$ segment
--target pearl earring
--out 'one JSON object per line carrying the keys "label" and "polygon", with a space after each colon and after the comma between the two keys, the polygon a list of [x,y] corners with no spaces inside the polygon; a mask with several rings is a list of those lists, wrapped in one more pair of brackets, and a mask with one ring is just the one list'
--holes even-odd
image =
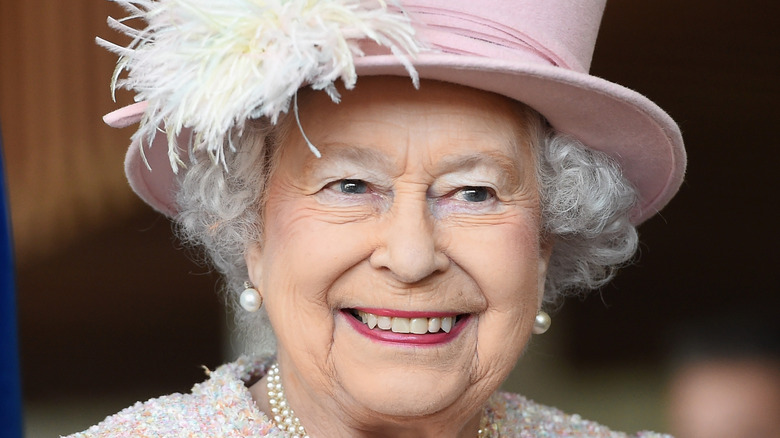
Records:
{"label": "pearl earring", "polygon": [[240,304],[243,309],[249,312],[255,312],[261,307],[263,303],[263,299],[257,290],[253,287],[251,283],[247,281],[244,284],[245,289],[240,295]]}
{"label": "pearl earring", "polygon": [[551,318],[548,313],[540,310],[537,314],[534,322],[532,332],[535,334],[542,334],[546,332],[550,328],[551,324]]}

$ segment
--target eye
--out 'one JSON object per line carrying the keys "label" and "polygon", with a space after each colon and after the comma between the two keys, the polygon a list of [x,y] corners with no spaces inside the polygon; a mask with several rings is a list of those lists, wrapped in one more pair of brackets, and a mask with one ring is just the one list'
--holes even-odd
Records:
{"label": "eye", "polygon": [[342,193],[351,194],[365,194],[368,190],[368,185],[365,181],[354,179],[346,179],[338,181],[333,185],[338,184],[338,188]]}
{"label": "eye", "polygon": [[475,186],[471,187],[465,187],[459,190],[454,194],[454,198],[468,202],[472,202],[476,203],[488,201],[490,199],[494,196],[492,189],[485,187],[480,187]]}
{"label": "eye", "polygon": [[323,187],[323,191],[336,195],[350,197],[353,195],[360,195],[372,193],[372,186],[366,181],[358,179],[343,179],[330,182],[330,183]]}
{"label": "eye", "polygon": [[337,207],[348,207],[352,208],[365,207],[374,210],[386,207],[388,199],[393,199],[387,197],[381,187],[377,187],[374,183],[359,179],[341,179],[331,181],[315,194],[317,200],[322,204]]}

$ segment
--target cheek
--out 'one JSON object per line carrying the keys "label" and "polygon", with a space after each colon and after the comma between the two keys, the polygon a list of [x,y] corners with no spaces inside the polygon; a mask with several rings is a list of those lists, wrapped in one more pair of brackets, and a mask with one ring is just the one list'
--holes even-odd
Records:
{"label": "cheek", "polygon": [[367,257],[367,236],[373,235],[362,228],[362,224],[335,224],[323,221],[321,212],[307,207],[305,201],[269,196],[265,214],[264,243],[262,262],[263,291],[266,297],[266,306],[281,347],[303,342],[313,355],[330,345],[333,329],[335,312],[340,298],[332,293],[334,283],[349,269]]}
{"label": "cheek", "polygon": [[515,220],[500,224],[468,230],[462,229],[452,236],[451,251],[454,260],[476,281],[485,302],[485,311],[479,316],[477,345],[479,361],[477,373],[492,384],[502,381],[515,365],[517,359],[530,338],[533,319],[538,308],[538,276],[540,256],[538,232],[534,221]]}
{"label": "cheek", "polygon": [[368,257],[373,246],[373,233],[362,224],[332,224],[319,220],[317,211],[290,211],[285,222],[280,225],[267,227],[266,246],[267,265],[269,274],[287,273],[287,280],[290,287],[295,286],[295,295],[308,296],[320,293],[323,300],[330,298],[326,294],[331,285],[348,270]]}
{"label": "cheek", "polygon": [[537,300],[538,278],[541,257],[538,234],[535,222],[516,217],[498,224],[470,228],[466,227],[449,230],[448,252],[455,262],[465,270],[476,281],[488,304],[488,310],[499,310],[503,312],[518,311],[521,303],[523,308],[528,304],[535,305]]}
{"label": "cheek", "polygon": [[500,230],[483,237],[484,246],[482,251],[483,257],[475,258],[478,265],[479,273],[475,275],[487,302],[488,306],[484,316],[484,322],[491,325],[491,330],[499,327],[505,340],[514,337],[523,338],[525,329],[531,329],[526,322],[529,316],[533,317],[538,307],[538,277],[540,254],[536,230],[521,226],[504,226]]}

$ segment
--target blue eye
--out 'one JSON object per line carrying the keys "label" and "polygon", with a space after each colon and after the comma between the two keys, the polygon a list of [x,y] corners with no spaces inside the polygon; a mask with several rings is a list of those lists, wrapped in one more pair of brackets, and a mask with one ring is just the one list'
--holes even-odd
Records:
{"label": "blue eye", "polygon": [[492,197],[492,193],[489,188],[483,187],[465,187],[460,190],[458,195],[464,200],[468,202],[483,202],[487,200]]}
{"label": "blue eye", "polygon": [[346,179],[340,181],[340,188],[341,192],[349,194],[365,194],[368,190],[368,186],[366,182],[361,180],[353,179]]}

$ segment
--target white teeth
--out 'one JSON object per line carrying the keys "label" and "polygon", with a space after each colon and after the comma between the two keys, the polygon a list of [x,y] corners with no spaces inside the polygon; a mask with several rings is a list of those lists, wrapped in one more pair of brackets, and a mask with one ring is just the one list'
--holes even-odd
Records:
{"label": "white teeth", "polygon": [[418,334],[424,334],[428,332],[428,318],[412,318],[410,321],[410,329],[411,333]]}
{"label": "white teeth", "polygon": [[408,318],[398,317],[379,316],[365,311],[358,311],[357,314],[360,320],[371,329],[378,328],[382,330],[390,330],[396,333],[410,333],[417,334],[436,333],[441,330],[447,333],[451,331],[457,317]]}
{"label": "white teeth", "polygon": [[441,328],[444,332],[449,333],[452,328],[453,324],[453,317],[443,317],[441,321]]}
{"label": "white teeth", "polygon": [[386,316],[378,316],[377,319],[377,325],[380,329],[384,330],[388,330],[391,329],[392,323],[391,318]]}
{"label": "white teeth", "polygon": [[392,326],[391,330],[396,333],[410,333],[410,320],[407,318],[394,317],[392,320]]}

